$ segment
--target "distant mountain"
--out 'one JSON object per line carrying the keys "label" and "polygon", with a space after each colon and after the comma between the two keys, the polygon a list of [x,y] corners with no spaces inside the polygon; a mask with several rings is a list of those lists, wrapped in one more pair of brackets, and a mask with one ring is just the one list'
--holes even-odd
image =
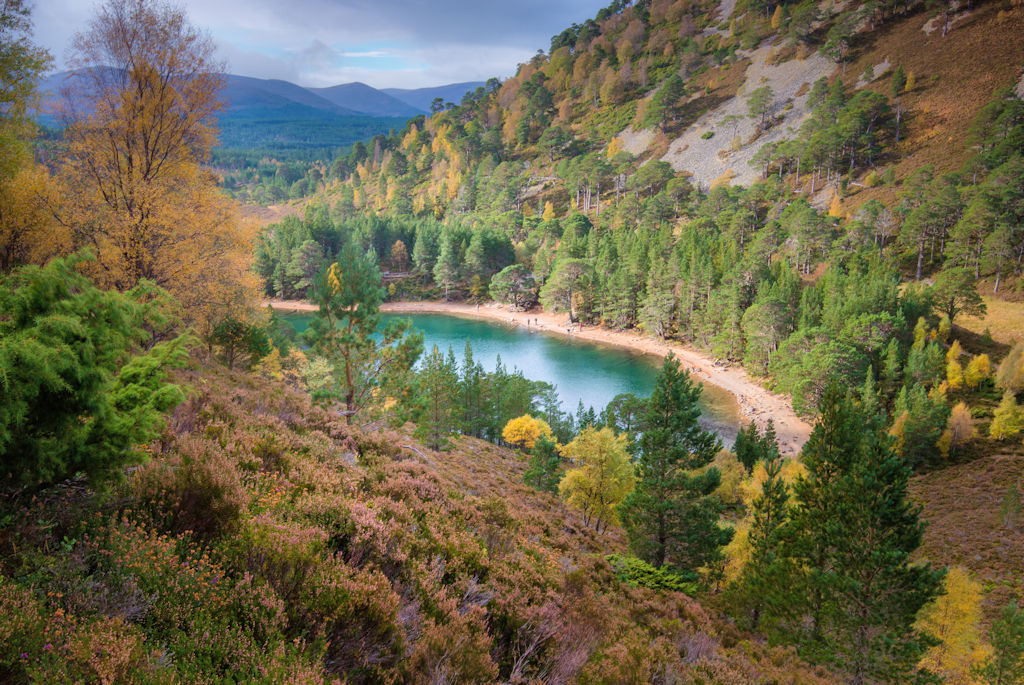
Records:
{"label": "distant mountain", "polygon": [[446,102],[452,102],[459,104],[466,92],[472,91],[479,87],[484,86],[484,82],[464,82],[427,88],[411,89],[386,88],[381,91],[423,112],[429,112],[432,103],[435,98],[440,97]]}
{"label": "distant mountain", "polygon": [[307,89],[287,81],[274,79],[261,79],[230,74],[225,74],[225,86],[221,94],[228,104],[228,110],[293,108],[296,104],[345,116],[360,116],[365,112],[356,107],[347,106],[337,99],[329,99]]}
{"label": "distant mountain", "polygon": [[[226,105],[218,117],[221,147],[235,150],[272,150],[280,152],[303,150],[337,150],[395,128],[401,128],[409,118],[428,112],[434,97],[459,102],[466,91],[475,89],[480,83],[466,83],[413,90],[393,89],[394,94],[357,82],[322,88],[307,88],[280,79],[262,79],[225,73],[225,86],[221,93]],[[45,78],[40,85],[44,106],[38,120],[47,125],[56,126],[57,122],[48,111],[72,72],[60,72]]]}
{"label": "distant mountain", "polygon": [[337,105],[370,115],[379,116],[399,116],[412,117],[429,111],[429,105],[424,108],[419,108],[389,94],[360,82],[354,82],[323,88],[308,88],[309,92],[317,95]]}

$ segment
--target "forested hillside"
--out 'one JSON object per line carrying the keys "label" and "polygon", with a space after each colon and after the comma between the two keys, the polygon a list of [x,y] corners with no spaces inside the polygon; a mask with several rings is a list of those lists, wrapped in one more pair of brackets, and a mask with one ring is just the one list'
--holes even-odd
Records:
{"label": "forested hillside", "polygon": [[[819,7],[815,4],[714,7],[680,1],[608,6],[595,19],[565,31],[506,83],[491,82],[453,109],[413,120],[392,138],[379,137],[335,162],[322,209],[265,232],[257,256],[267,295],[301,296],[303,272],[313,272],[350,235],[375,252],[385,270],[414,270],[422,284],[449,296],[495,297],[521,305],[535,300],[576,320],[678,339],[743,365],[792,397],[797,408],[813,415],[818,397],[830,380],[860,386],[869,372],[895,402],[904,369],[919,363],[910,357],[915,326],[948,327],[983,305],[974,295],[961,303],[974,280],[988,277],[991,293],[1005,292],[1018,284],[1024,248],[1020,200],[1024,105],[1014,92],[1021,58],[997,48],[1021,49],[1010,37],[1020,25],[1020,10],[982,4],[954,18],[916,5]],[[983,92],[972,110],[942,107],[959,62],[937,55],[977,46],[1002,68],[991,68],[964,92]],[[936,361],[932,371],[909,370],[921,392],[942,373]],[[852,71],[879,50],[892,53],[888,64]],[[707,156],[729,165],[745,160],[740,172],[708,170]],[[911,53],[933,70],[926,75],[901,60]],[[695,158],[679,142],[714,144]],[[951,25],[931,31],[940,18]],[[908,25],[921,34],[907,39]]]}
{"label": "forested hillside", "polygon": [[[385,271],[410,275],[389,281],[391,298],[468,299],[564,313],[570,322],[639,331],[708,351],[718,359],[742,365],[813,421],[831,410],[830,388],[844,387],[866,421],[873,416],[903,465],[937,479],[953,465],[1001,454],[999,474],[988,501],[943,520],[938,535],[966,535],[972,519],[1019,507],[1021,446],[1020,311],[1001,302],[1019,300],[1024,242],[1024,104],[1021,100],[1024,10],[1019,4],[930,5],[917,3],[698,3],[682,1],[613,3],[592,19],[565,30],[506,82],[492,80],[456,107],[412,120],[394,136],[377,138],[336,163],[301,217],[268,227],[259,241],[256,265],[266,296],[317,299],[313,275],[345,244],[356,243]],[[971,603],[977,621],[990,626],[1006,600],[1019,594],[1012,571],[1019,564],[939,556],[995,583],[955,601]],[[985,654],[977,625],[955,658],[932,656],[930,664],[948,679],[967,678]],[[533,413],[554,427],[565,422],[538,403]],[[725,556],[746,548],[746,519]],[[773,635],[758,606],[748,621]],[[612,427],[624,404],[599,415]],[[467,427],[452,419],[445,430],[464,433]],[[989,306],[1010,318],[984,319]],[[942,546],[926,537],[929,559]],[[958,583],[967,572],[958,566],[948,583]],[[994,530],[1017,526],[1004,515]],[[765,424],[746,436],[762,440]]]}

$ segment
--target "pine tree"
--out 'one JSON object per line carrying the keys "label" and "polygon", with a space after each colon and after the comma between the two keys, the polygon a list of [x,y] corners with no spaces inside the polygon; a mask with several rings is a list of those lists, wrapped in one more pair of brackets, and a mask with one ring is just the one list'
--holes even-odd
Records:
{"label": "pine tree", "polygon": [[638,556],[657,567],[667,565],[679,570],[692,572],[716,559],[733,534],[731,529],[718,527],[721,504],[711,493],[721,483],[717,468],[708,468],[698,474],[696,470],[708,466],[722,446],[716,435],[702,429],[697,422],[700,412],[698,402],[702,387],[693,383],[674,355],[670,355],[664,362],[645,410],[637,464],[638,486],[622,505],[621,514],[631,547]]}
{"label": "pine tree", "polygon": [[447,449],[450,445],[449,436],[456,432],[459,422],[458,385],[459,381],[457,364],[450,348],[446,358],[435,344],[424,360],[423,367],[418,374],[420,411],[417,416],[417,428],[415,434],[425,445],[435,450]]}
{"label": "pine tree", "polygon": [[561,464],[561,460],[555,441],[545,435],[540,435],[535,442],[531,452],[527,470],[524,475],[524,482],[540,491],[558,493],[558,485],[561,475],[558,471]]}
{"label": "pine tree", "polygon": [[869,366],[866,374],[865,383],[861,391],[861,404],[862,412],[867,416],[873,416],[878,414],[881,410],[881,402],[876,387],[873,367]]}
{"label": "pine tree", "polygon": [[384,387],[393,393],[409,387],[404,377],[410,370],[422,351],[422,333],[409,334],[411,324],[408,320],[390,322],[375,339],[380,318],[379,309],[384,295],[379,268],[374,260],[351,241],[344,245],[335,263],[317,277],[315,301],[320,306],[304,335],[313,353],[327,361],[332,369],[328,382],[312,394],[314,398],[327,401],[338,400],[344,402],[347,421],[370,402],[375,388]]}
{"label": "pine tree", "polygon": [[461,433],[480,438],[487,438],[487,428],[490,422],[490,410],[485,381],[485,373],[481,364],[474,361],[470,342],[467,338],[459,383],[459,415],[461,422]]}
{"label": "pine tree", "polygon": [[433,275],[437,284],[444,288],[444,298],[448,301],[450,288],[455,285],[458,279],[459,271],[458,251],[452,236],[446,232],[441,239],[439,255],[433,269]]}
{"label": "pine tree", "polygon": [[775,618],[784,612],[789,598],[784,590],[787,586],[786,577],[789,573],[785,561],[779,554],[782,547],[782,534],[789,517],[789,488],[781,476],[782,460],[775,444],[774,449],[764,463],[765,477],[762,483],[761,492],[751,505],[751,525],[748,535],[751,550],[750,557],[735,584],[729,591],[738,599],[749,619],[751,629],[758,629],[764,614]]}
{"label": "pine tree", "polygon": [[1018,608],[1016,601],[1012,600],[1001,611],[999,620],[993,624],[990,638],[993,648],[993,654],[977,672],[988,685],[1011,685],[1024,682],[1024,609]]}
{"label": "pine tree", "polygon": [[801,454],[808,473],[794,484],[794,509],[787,533],[786,555],[805,573],[791,580],[796,591],[792,599],[801,616],[791,628],[807,657],[832,663],[853,682],[908,681],[921,656],[933,641],[913,628],[918,610],[936,596],[944,573],[926,564],[910,563],[910,555],[920,546],[924,525],[919,518],[919,508],[907,502],[907,486],[912,470],[894,451],[877,418],[864,417],[834,384],[826,390],[819,405],[821,416]]}
{"label": "pine tree", "polygon": [[891,401],[902,386],[902,363],[898,341],[895,338],[889,342],[886,348],[881,377],[883,392],[888,401]]}
{"label": "pine tree", "polygon": [[756,423],[752,421],[748,427],[739,429],[733,450],[737,459],[744,467],[748,475],[752,472],[756,464],[761,461],[767,461],[778,455],[778,450],[773,420],[769,420],[764,435],[760,433]]}
{"label": "pine tree", "polygon": [[421,275],[432,274],[436,256],[433,251],[433,247],[428,238],[428,231],[422,228],[416,231],[416,238],[413,247],[413,253],[412,257],[416,272]]}
{"label": "pine tree", "polygon": [[902,93],[907,83],[906,75],[901,64],[898,63],[892,74],[891,89],[891,96],[894,100]]}
{"label": "pine tree", "polygon": [[756,425],[753,421],[746,427],[742,427],[738,430],[733,449],[735,455],[738,462],[742,464],[748,475],[751,473],[759,457],[757,446],[757,429]]}

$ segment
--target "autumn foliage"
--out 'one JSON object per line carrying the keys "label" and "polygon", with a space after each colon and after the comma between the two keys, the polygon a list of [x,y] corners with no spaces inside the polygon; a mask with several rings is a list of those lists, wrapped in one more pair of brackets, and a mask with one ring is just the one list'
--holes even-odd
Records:
{"label": "autumn foliage", "polygon": [[543,419],[535,418],[529,415],[523,415],[507,422],[502,431],[502,439],[507,443],[522,449],[531,450],[540,436],[551,438],[553,434],[549,425]]}
{"label": "autumn foliage", "polygon": [[72,247],[88,246],[98,258],[90,273],[101,286],[127,290],[145,278],[171,291],[207,333],[213,322],[249,303],[254,281],[249,270],[254,232],[238,215],[232,202],[217,192],[214,176],[200,166],[216,141],[213,117],[221,108],[222,65],[215,59],[213,41],[189,24],[181,10],[146,0],[111,0],[102,6],[86,31],[75,36],[70,64],[77,69],[66,83],[62,114],[68,150],[57,175],[62,201],[53,208],[61,224],[70,230]]}

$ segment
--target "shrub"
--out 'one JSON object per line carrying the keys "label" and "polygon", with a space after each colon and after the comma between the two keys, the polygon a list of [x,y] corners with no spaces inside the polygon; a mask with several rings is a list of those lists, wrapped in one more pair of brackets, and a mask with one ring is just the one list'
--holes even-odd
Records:
{"label": "shrub", "polygon": [[146,464],[136,471],[129,484],[130,490],[143,509],[149,512],[154,522],[174,535],[190,531],[204,537],[229,534],[235,530],[247,501],[240,474],[234,463],[222,450],[213,448],[210,443],[191,436],[186,436],[176,442],[175,449],[168,458]]}
{"label": "shrub", "polygon": [[532,450],[538,438],[542,436],[552,439],[552,430],[545,420],[526,415],[509,420],[502,430],[502,440],[521,449]]}
{"label": "shrub", "polygon": [[270,340],[264,327],[237,319],[232,316],[228,316],[217,323],[208,337],[208,343],[219,351],[221,357],[230,370],[237,364],[246,369],[251,369],[254,364],[269,353],[271,349]]}
{"label": "shrub", "polygon": [[190,339],[181,337],[159,343],[142,352],[142,343],[150,339],[141,308],[126,294],[98,290],[76,268],[86,258],[80,255],[52,260],[46,267],[23,267],[0,280],[0,421],[0,470],[22,485],[38,485],[61,480],[81,471],[97,479],[114,474],[120,467],[143,459],[136,447],[155,438],[163,422],[162,414],[184,398],[179,386],[165,382],[168,369],[184,365]]}
{"label": "shrub", "polygon": [[691,595],[695,594],[697,590],[697,576],[694,574],[688,577],[681,574],[670,571],[665,568],[658,568],[636,557],[616,554],[605,556],[618,579],[635,587],[641,587],[656,590],[667,590],[681,592]]}
{"label": "shrub", "polygon": [[27,681],[26,668],[29,664],[28,659],[34,658],[42,652],[46,622],[42,608],[36,600],[32,592],[17,585],[7,578],[0,576],[0,680],[6,682]]}

